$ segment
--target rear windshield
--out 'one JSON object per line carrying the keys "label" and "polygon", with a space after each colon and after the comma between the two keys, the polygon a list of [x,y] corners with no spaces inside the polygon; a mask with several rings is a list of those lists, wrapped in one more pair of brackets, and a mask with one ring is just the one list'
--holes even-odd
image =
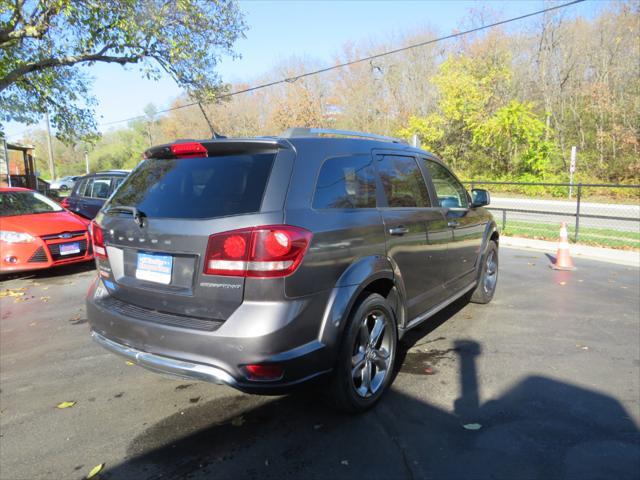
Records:
{"label": "rear windshield", "polygon": [[276,152],[240,154],[202,158],[162,159],[147,159],[130,175],[117,191],[111,201],[111,206],[126,206],[135,207],[150,218],[175,218],[190,219],[209,218],[259,212],[263,196]]}
{"label": "rear windshield", "polygon": [[12,192],[4,192],[0,193],[0,217],[9,216],[58,212],[64,210],[58,204],[44,196],[35,192],[27,191],[14,191]]}

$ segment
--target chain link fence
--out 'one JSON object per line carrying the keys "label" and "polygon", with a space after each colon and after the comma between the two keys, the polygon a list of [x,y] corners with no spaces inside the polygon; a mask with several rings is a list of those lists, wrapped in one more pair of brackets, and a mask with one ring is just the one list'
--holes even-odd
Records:
{"label": "chain link fence", "polygon": [[536,183],[481,181],[464,182],[472,188],[483,188],[491,191],[491,203],[488,208],[493,214],[503,234],[553,240],[558,239],[560,222],[566,222],[572,240],[576,242],[620,248],[640,249],[640,185],[602,184]]}

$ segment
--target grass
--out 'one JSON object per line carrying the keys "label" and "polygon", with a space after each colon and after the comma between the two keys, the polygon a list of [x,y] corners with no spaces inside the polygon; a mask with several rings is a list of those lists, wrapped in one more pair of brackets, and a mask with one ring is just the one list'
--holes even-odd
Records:
{"label": "grass", "polygon": [[[579,233],[578,244],[598,246],[630,250],[640,250],[640,231],[625,231],[603,228],[581,227]],[[501,233],[508,236],[515,236],[545,240],[550,240],[554,241],[559,239],[559,227],[555,224],[536,223],[517,221],[507,221],[504,229]],[[569,238],[570,242],[574,243],[574,234],[573,229],[568,228]]]}

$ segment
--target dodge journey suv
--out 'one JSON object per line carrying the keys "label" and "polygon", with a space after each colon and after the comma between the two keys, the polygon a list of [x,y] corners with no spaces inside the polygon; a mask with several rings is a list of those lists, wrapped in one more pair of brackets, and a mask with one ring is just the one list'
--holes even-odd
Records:
{"label": "dodge journey suv", "polygon": [[373,406],[391,382],[399,338],[411,329],[463,295],[480,304],[491,301],[498,277],[498,231],[491,215],[483,207],[489,203],[488,191],[476,189],[469,195],[451,171],[433,155],[395,139],[360,133],[295,128],[278,137],[184,141],[148,149],[143,160],[104,206],[91,225],[98,275],[87,295],[87,312],[95,342],[153,371],[232,386],[247,393],[276,394],[316,379],[338,408],[359,412]]}

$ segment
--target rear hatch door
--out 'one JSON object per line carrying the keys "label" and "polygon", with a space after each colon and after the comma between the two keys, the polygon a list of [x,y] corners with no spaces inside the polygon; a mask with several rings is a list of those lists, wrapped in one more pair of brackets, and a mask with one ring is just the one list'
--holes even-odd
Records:
{"label": "rear hatch door", "polygon": [[209,236],[216,233],[259,225],[282,223],[282,208],[264,211],[262,207],[272,171],[275,167],[279,146],[273,142],[218,142],[208,146],[206,155],[178,158],[174,155],[150,152],[161,158],[148,158],[132,172],[96,219],[102,229],[108,258],[98,260],[98,266],[112,297],[128,304],[164,313],[207,319],[226,320],[243,301],[244,277],[208,275],[203,272]]}

